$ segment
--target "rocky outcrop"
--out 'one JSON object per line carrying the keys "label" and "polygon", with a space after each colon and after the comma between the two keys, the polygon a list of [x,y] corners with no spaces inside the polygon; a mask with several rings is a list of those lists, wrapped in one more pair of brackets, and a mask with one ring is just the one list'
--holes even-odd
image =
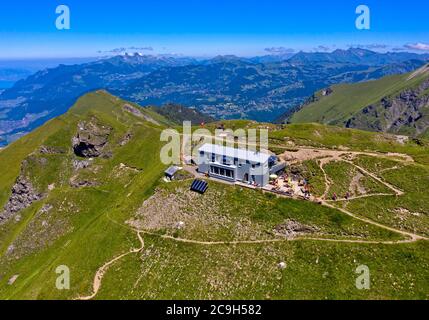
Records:
{"label": "rocky outcrop", "polygon": [[76,188],[93,187],[98,186],[98,183],[96,182],[85,179],[83,180],[79,180],[77,181],[73,179],[71,179],[70,182],[70,186],[74,188]]}
{"label": "rocky outcrop", "polygon": [[91,162],[86,160],[73,160],[72,165],[74,170],[79,170],[88,168],[90,166]]}
{"label": "rocky outcrop", "polygon": [[319,231],[318,228],[310,226],[305,225],[293,220],[288,220],[281,224],[279,225],[274,228],[273,232],[278,236],[280,236],[288,238],[293,238],[300,235],[307,234],[315,233],[315,232]]}
{"label": "rocky outcrop", "polygon": [[123,107],[124,111],[128,112],[140,118],[144,118],[144,116],[142,112],[137,108],[131,105],[127,104],[126,103]]}
{"label": "rocky outcrop", "polygon": [[120,140],[119,145],[121,146],[125,146],[133,137],[132,133],[128,133]]}
{"label": "rocky outcrop", "polygon": [[66,152],[66,151],[60,148],[47,146],[41,146],[39,150],[40,154],[65,154]]}
{"label": "rocky outcrop", "polygon": [[29,207],[36,201],[42,199],[43,195],[37,192],[34,188],[31,183],[26,177],[20,176],[16,181],[12,189],[12,193],[7,204],[5,205],[4,209],[0,214],[0,224],[2,224],[22,210]]}
{"label": "rocky outcrop", "polygon": [[78,125],[78,131],[76,135],[72,140],[72,144],[74,152],[78,157],[90,158],[94,158],[106,155],[109,156],[109,152],[105,152],[105,148],[108,143],[108,139],[112,129],[103,125],[98,124],[97,120],[93,118],[88,122],[81,121]]}
{"label": "rocky outcrop", "polygon": [[151,117],[145,114],[140,110],[136,107],[133,106],[129,104],[125,104],[123,107],[123,110],[134,115],[135,116],[143,119],[156,125],[160,125],[158,121],[157,121]]}
{"label": "rocky outcrop", "polygon": [[382,132],[387,132],[397,134],[403,133],[416,136],[420,136],[429,130],[429,98],[428,90],[429,88],[429,78],[418,86],[412,89],[408,89],[404,90],[397,95],[392,97],[385,97],[378,103],[370,105],[364,108],[358,113],[348,120],[345,124],[347,128],[352,128]]}
{"label": "rocky outcrop", "polygon": [[333,89],[330,87],[327,88],[323,90],[322,91],[322,96],[328,96],[332,94],[333,93]]}

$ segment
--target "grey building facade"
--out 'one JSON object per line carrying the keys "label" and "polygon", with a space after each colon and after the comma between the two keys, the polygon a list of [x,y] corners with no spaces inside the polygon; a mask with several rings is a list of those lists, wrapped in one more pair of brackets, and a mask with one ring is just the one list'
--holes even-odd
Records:
{"label": "grey building facade", "polygon": [[198,171],[216,178],[232,182],[241,181],[239,182],[256,184],[262,187],[268,184],[270,175],[269,164],[270,155],[266,153],[256,152],[248,150],[234,148],[211,144],[204,144],[199,150],[198,167]]}

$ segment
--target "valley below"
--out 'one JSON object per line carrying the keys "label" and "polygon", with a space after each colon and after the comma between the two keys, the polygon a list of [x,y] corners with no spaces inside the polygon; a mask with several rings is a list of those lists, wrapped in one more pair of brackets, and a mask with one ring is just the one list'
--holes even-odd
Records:
{"label": "valley below", "polygon": [[[50,120],[65,113],[76,101],[82,95],[95,90],[104,89],[122,98],[146,107],[163,106],[172,103],[186,106],[217,120],[245,119],[263,122],[282,122],[311,97],[315,92],[340,84],[361,83],[389,76],[412,72],[421,67],[429,60],[428,55],[411,53],[380,53],[358,48],[352,48],[345,50],[336,50],[331,53],[312,53],[300,52],[290,57],[273,56],[246,58],[231,56],[219,56],[205,60],[182,57],[158,56],[142,55],[138,53],[122,55],[79,64],[67,65],[62,64],[54,68],[45,69],[20,80],[11,87],[0,93],[0,144],[5,145],[14,141]],[[355,128],[362,128],[356,121]]]}

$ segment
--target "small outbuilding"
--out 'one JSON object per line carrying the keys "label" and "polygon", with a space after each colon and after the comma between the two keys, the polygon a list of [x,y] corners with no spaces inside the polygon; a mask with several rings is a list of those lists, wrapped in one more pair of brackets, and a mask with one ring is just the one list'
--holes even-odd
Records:
{"label": "small outbuilding", "polygon": [[176,166],[172,166],[168,168],[165,172],[165,177],[169,179],[170,180],[174,180],[174,178],[176,174],[180,169],[180,168]]}

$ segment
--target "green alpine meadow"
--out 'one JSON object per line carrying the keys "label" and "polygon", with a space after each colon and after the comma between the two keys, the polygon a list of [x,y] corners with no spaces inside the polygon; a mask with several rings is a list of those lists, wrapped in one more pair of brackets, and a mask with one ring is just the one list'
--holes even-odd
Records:
{"label": "green alpine meadow", "polygon": [[[208,184],[208,191],[202,195],[189,189],[196,174],[191,166],[185,166],[174,181],[166,182],[163,172],[168,168],[160,160],[162,130],[176,127],[171,121],[153,110],[120,99],[102,90],[85,94],[66,114],[54,119],[0,151],[0,183],[2,212],[0,216],[0,299],[285,299],[428,299],[429,262],[428,231],[429,142],[424,139],[403,141],[392,135],[313,124],[271,125],[269,131],[269,147],[288,162],[286,173],[302,176],[312,187],[312,200],[292,196],[288,197],[261,189],[222,183],[218,180],[204,177]],[[362,264],[370,270],[370,290],[360,290],[356,284]],[[249,128],[265,125],[249,121],[223,121],[222,126]],[[65,265],[69,273],[69,289],[61,289],[62,270]],[[208,129],[220,126],[213,122]]]}
{"label": "green alpine meadow", "polygon": [[[383,314],[405,312],[409,318],[429,297],[429,1],[416,0],[398,1],[380,0],[352,1],[220,0],[106,1],[98,0],[36,1],[0,1],[0,304],[9,305],[14,318],[27,311],[35,318],[39,304],[44,316],[81,318],[89,313],[79,307],[96,308],[97,315],[129,312],[141,319],[288,319],[294,310],[301,316],[314,312],[316,317],[341,315],[358,314],[363,318],[376,314],[365,305],[379,306]],[[49,308],[55,302],[64,305],[58,313]],[[347,305],[345,314],[336,306]]]}

